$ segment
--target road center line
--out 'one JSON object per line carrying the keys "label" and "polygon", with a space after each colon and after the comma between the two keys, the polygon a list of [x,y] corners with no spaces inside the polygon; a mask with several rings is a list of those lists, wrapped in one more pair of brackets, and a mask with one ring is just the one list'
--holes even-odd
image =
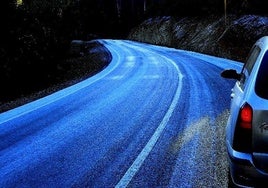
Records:
{"label": "road center line", "polygon": [[163,56],[167,61],[174,65],[175,68],[178,73],[178,86],[175,95],[169,108],[160,124],[150,139],[141,152],[137,157],[133,163],[126,172],[115,187],[116,188],[120,188],[127,187],[127,186],[135,175],[139,170],[145,160],[158,140],[160,136],[165,128],[177,104],[178,103],[182,88],[182,80],[183,76],[180,71],[176,63],[172,61],[164,56]]}

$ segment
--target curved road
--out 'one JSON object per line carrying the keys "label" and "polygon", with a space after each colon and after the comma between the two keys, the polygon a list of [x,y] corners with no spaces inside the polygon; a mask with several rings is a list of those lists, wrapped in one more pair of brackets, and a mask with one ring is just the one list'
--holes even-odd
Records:
{"label": "curved road", "polygon": [[224,132],[226,119],[228,114],[230,90],[235,82],[220,78],[220,72],[226,67],[241,69],[240,63],[229,60],[191,52],[128,41],[112,40],[100,40],[109,50],[112,54],[113,60],[107,68],[98,74],[82,82],[46,97],[7,112],[0,114],[0,187],[126,187],[227,187],[227,167],[224,140]]}

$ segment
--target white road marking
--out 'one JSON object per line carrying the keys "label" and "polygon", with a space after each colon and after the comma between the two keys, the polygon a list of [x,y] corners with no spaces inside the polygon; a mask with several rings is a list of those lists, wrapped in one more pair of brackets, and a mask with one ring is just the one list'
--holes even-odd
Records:
{"label": "white road marking", "polygon": [[165,128],[177,104],[178,103],[182,88],[182,82],[183,76],[180,71],[179,68],[176,63],[167,58],[163,56],[167,61],[173,64],[178,73],[178,86],[175,95],[169,108],[163,119],[158,127],[150,139],[141,152],[137,157],[133,163],[126,172],[115,187],[116,188],[120,188],[127,187],[127,186],[135,175],[139,170],[145,160],[158,140],[160,136]]}

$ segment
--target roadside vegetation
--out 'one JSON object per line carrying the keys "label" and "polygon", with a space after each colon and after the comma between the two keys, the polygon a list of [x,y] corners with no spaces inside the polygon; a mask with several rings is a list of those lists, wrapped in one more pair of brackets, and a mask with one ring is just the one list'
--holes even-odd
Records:
{"label": "roadside vegetation", "polygon": [[268,35],[268,17],[256,15],[228,15],[225,22],[225,16],[213,16],[202,17],[198,16],[181,18],[173,17],[160,17],[146,20],[132,30],[129,34],[128,39],[157,45],[168,46],[174,48],[187,50],[230,59],[242,62],[245,62],[246,59],[251,47],[257,40],[263,36]]}
{"label": "roadside vegetation", "polygon": [[[250,47],[251,41],[247,37],[247,29],[241,36],[239,28],[247,28],[249,20],[245,19],[236,24],[235,20],[230,20],[229,30],[225,30],[224,10],[230,15],[242,16],[247,14],[267,16],[266,2],[259,0],[228,0],[226,5],[227,9],[224,9],[223,0],[193,0],[189,1],[181,0],[127,0],[123,1],[119,0],[46,0],[2,0],[0,8],[2,22],[1,29],[2,33],[0,47],[0,81],[1,85],[0,112],[2,112],[44,96],[95,74],[107,66],[111,58],[108,51],[98,43],[94,42],[94,39],[131,39],[149,43],[170,46],[183,49],[197,51],[201,49],[215,49],[215,51],[202,51],[214,55],[222,55],[218,53],[223,48],[217,48],[218,43],[222,47],[229,48],[229,43],[238,41],[240,45],[229,49],[226,55],[235,54],[240,46]],[[209,38],[213,39],[212,35],[198,35],[199,31],[205,29],[224,31],[231,36],[226,44],[225,39],[219,43],[204,42]],[[72,40],[93,41],[84,46],[83,53],[75,54],[70,53],[70,45]],[[256,38],[267,33],[267,22],[259,18],[259,26],[251,28],[258,31]],[[155,39],[148,38],[151,34]],[[205,25],[199,22],[201,18]],[[141,29],[149,24],[150,27]],[[162,43],[156,42],[160,38]],[[218,23],[214,18],[219,18]],[[149,31],[154,27],[154,32]],[[213,23],[209,21],[213,17]],[[236,30],[237,35],[232,34]],[[197,36],[190,39],[189,36]],[[216,27],[211,27],[211,23]],[[166,31],[171,32],[166,35]],[[209,47],[213,44],[213,48]]]}

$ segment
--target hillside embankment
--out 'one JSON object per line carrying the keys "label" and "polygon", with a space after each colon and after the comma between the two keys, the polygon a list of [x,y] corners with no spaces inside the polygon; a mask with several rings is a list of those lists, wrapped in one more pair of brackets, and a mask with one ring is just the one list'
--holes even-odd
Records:
{"label": "hillside embankment", "polygon": [[168,17],[158,17],[149,19],[132,29],[128,36],[128,39],[157,45],[161,45],[181,49],[198,52],[243,62],[246,60],[249,51],[256,40],[263,36],[268,35],[268,17],[253,15],[245,15],[239,16],[229,15],[225,17],[210,16],[206,17],[189,17],[177,18],[166,16]]}

